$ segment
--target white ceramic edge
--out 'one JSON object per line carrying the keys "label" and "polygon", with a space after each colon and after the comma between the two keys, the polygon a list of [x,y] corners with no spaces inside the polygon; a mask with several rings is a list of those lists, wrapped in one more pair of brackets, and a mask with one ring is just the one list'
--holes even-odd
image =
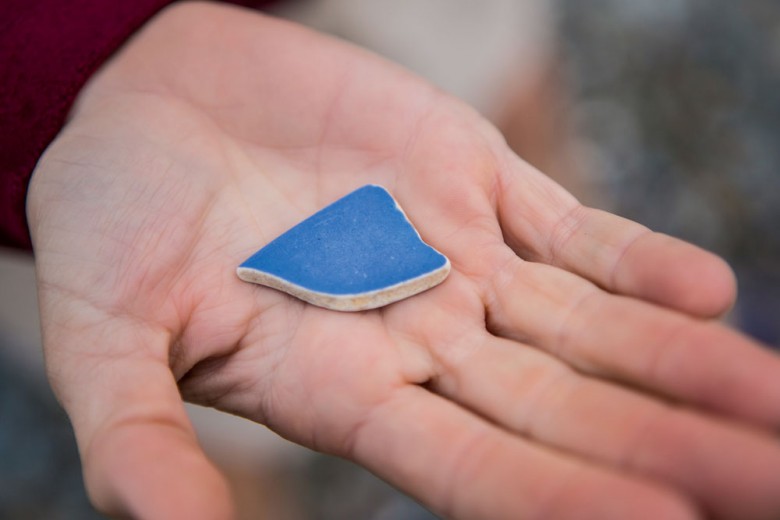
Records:
{"label": "white ceramic edge", "polygon": [[237,276],[243,281],[257,284],[281,291],[317,306],[340,311],[358,311],[379,308],[410,297],[432,288],[443,282],[449,275],[451,268],[449,260],[445,256],[445,263],[438,268],[411,279],[379,289],[362,293],[338,294],[327,293],[311,290],[268,273],[251,268],[243,267],[237,268]]}

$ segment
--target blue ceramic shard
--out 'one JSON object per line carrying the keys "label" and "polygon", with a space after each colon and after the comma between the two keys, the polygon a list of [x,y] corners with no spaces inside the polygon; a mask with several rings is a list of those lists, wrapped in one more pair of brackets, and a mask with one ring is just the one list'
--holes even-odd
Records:
{"label": "blue ceramic shard", "polygon": [[392,196],[381,186],[369,185],[358,189],[319,211],[263,247],[238,267],[237,274],[243,280],[278,289],[315,305],[335,310],[354,311],[377,308],[411,296],[441,283],[449,274],[450,264],[447,258],[424,242]]}

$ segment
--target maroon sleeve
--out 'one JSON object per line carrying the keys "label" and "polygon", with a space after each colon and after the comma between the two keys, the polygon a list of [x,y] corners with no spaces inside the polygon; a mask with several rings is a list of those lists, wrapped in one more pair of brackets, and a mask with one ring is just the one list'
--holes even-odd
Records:
{"label": "maroon sleeve", "polygon": [[[0,0],[0,246],[32,248],[25,213],[25,200],[29,179],[40,156],[59,131],[78,92],[92,74],[139,28],[162,8],[175,0]],[[227,0],[231,3],[261,9],[276,2],[270,0]]]}
{"label": "maroon sleeve", "polygon": [[0,5],[0,165],[0,245],[30,248],[31,244],[25,216],[25,200],[28,181],[37,160],[63,124],[68,111],[79,90],[94,71],[138,28],[171,0],[1,0]]}

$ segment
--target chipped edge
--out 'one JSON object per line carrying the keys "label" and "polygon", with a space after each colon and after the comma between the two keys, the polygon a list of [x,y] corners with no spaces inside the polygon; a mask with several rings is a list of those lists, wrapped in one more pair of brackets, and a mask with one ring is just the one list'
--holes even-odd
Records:
{"label": "chipped edge", "polygon": [[333,310],[352,312],[379,308],[410,297],[432,288],[443,282],[450,273],[451,264],[445,256],[445,262],[441,267],[412,279],[380,289],[363,293],[351,294],[332,294],[313,291],[268,273],[245,267],[237,268],[237,274],[240,279],[247,282],[258,284],[284,292],[311,304]]}

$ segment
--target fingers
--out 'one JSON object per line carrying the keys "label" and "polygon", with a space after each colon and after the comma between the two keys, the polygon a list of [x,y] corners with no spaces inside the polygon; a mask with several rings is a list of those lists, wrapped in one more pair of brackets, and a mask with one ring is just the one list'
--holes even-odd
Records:
{"label": "fingers", "polygon": [[649,476],[686,492],[720,519],[749,519],[772,518],[780,508],[780,443],[764,435],[667,405],[619,386],[582,376],[540,351],[506,340],[485,335],[479,348],[470,349],[471,354],[443,367],[442,375],[435,380],[434,389],[502,426],[543,443],[628,473]]}
{"label": "fingers", "polygon": [[416,386],[403,386],[361,421],[353,433],[351,456],[373,471],[421,500],[436,512],[452,518],[603,519],[643,518],[686,519],[699,518],[689,503],[666,488],[634,478],[623,477],[604,469],[579,462],[565,455],[543,449],[497,428],[446,400]]}
{"label": "fingers", "polygon": [[516,161],[505,175],[499,196],[499,218],[507,240],[519,255],[526,259],[548,263],[581,275],[609,291],[635,297],[702,317],[714,317],[723,313],[733,305],[736,293],[736,283],[732,271],[722,259],[695,246],[662,234],[652,232],[641,225],[605,212],[581,206],[559,187],[527,165]]}
{"label": "fingers", "polygon": [[73,423],[82,459],[87,490],[95,506],[108,514],[134,518],[170,518],[211,519],[232,517],[232,504],[226,483],[202,452],[185,413],[175,382],[164,359],[152,354],[154,344],[166,340],[132,332],[127,326],[110,321],[99,331],[92,327],[77,331],[57,326],[54,320],[46,335],[57,340],[48,341],[47,361],[52,382]]}
{"label": "fingers", "polygon": [[549,266],[515,259],[507,263],[505,269],[493,278],[489,292],[489,318],[492,329],[499,335],[523,340],[551,353],[580,370],[615,379],[719,412],[751,421],[763,426],[780,429],[780,358],[720,325],[696,320],[642,302],[605,293],[577,276]]}

